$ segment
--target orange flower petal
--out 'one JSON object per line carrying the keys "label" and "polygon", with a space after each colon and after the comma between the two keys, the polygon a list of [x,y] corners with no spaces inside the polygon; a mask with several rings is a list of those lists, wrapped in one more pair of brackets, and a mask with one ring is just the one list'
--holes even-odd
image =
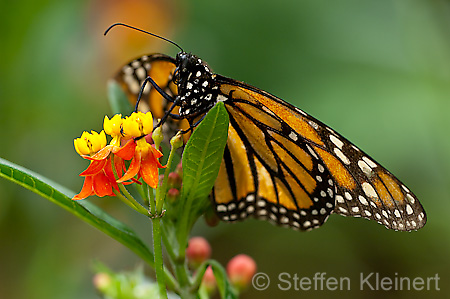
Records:
{"label": "orange flower petal", "polygon": [[133,139],[129,141],[124,146],[114,153],[118,156],[126,160],[129,160],[133,158],[135,152],[136,144],[134,140]]}
{"label": "orange flower petal", "polygon": [[111,152],[113,148],[113,146],[111,145],[107,145],[102,149],[91,157],[89,158],[92,160],[101,160],[106,159]]}
{"label": "orange flower petal", "polygon": [[139,151],[135,153],[135,156],[131,162],[127,172],[116,182],[121,183],[128,180],[132,178],[137,175],[141,166],[141,152]]}
{"label": "orange flower petal", "polygon": [[103,171],[91,177],[93,178],[93,190],[96,195],[100,197],[107,196],[107,195],[112,196],[116,195],[113,193],[111,184],[108,178]]}
{"label": "orange flower petal", "polygon": [[151,154],[150,154],[143,158],[142,160],[140,172],[140,174],[144,181],[152,188],[156,188],[158,183],[159,175],[158,171],[158,167],[157,167],[159,163],[155,157]]}
{"label": "orange flower petal", "polygon": [[159,161],[158,158],[162,157],[164,155],[158,150],[157,150],[153,147],[151,147],[151,151],[150,154],[155,158],[157,166],[159,167],[157,168],[166,168],[166,164],[164,167]]}
{"label": "orange flower petal", "polygon": [[94,194],[92,183],[93,183],[92,176],[87,176],[84,181],[84,183],[82,189],[79,194],[76,195],[71,199],[76,200],[80,200],[85,198],[89,196]]}
{"label": "orange flower petal", "polygon": [[106,163],[106,159],[102,160],[93,160],[86,170],[85,170],[79,175],[82,176],[90,176],[94,175],[98,173],[104,168]]}
{"label": "orange flower petal", "polygon": [[[113,172],[112,168],[112,164],[110,159],[107,159],[107,162],[103,170],[107,177],[109,181],[116,190],[119,191],[119,188],[117,182],[116,184],[116,179]],[[114,162],[116,169],[117,174],[120,176],[121,176],[122,172],[122,167],[121,169],[123,163],[123,159],[117,157]],[[119,162],[122,161],[122,163]]]}

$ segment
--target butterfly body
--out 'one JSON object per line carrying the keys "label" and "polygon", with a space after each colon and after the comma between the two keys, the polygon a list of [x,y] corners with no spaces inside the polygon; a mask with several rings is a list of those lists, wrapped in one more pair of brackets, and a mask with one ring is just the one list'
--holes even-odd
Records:
{"label": "butterfly body", "polygon": [[174,58],[160,54],[148,55],[130,62],[116,75],[115,80],[121,84],[134,103],[137,99],[136,85],[141,85],[148,75],[171,99],[169,104],[152,86],[146,89],[141,100],[149,106],[140,108],[152,111],[156,118],[161,118],[171,105],[175,104],[173,118],[167,121],[168,126],[173,129],[195,126],[201,117],[219,101],[223,101],[230,117],[227,143],[221,167],[211,197],[218,216],[225,221],[237,221],[252,217],[270,221],[279,225],[301,230],[309,230],[321,226],[332,212],[346,216],[361,217],[374,220],[390,229],[410,231],[420,229],[426,222],[426,215],[415,195],[393,175],[345,138],[321,122],[299,109],[277,97],[248,84],[213,73],[208,65],[195,55],[181,52]]}

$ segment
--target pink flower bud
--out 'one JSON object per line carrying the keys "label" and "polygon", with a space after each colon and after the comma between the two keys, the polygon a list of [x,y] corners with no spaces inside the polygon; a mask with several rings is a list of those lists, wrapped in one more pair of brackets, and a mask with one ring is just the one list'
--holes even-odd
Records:
{"label": "pink flower bud", "polygon": [[180,191],[178,189],[172,188],[168,190],[167,197],[169,200],[169,201],[173,203],[174,202],[177,200],[180,194]]}
{"label": "pink flower bud", "polygon": [[194,269],[198,268],[201,264],[203,262],[210,258],[211,254],[211,248],[207,240],[202,237],[194,237],[189,240],[188,246],[186,250],[186,255],[188,260],[188,264]]}
{"label": "pink flower bud", "polygon": [[102,272],[98,273],[93,277],[93,283],[96,288],[102,292],[104,292],[109,289],[112,285],[112,279],[109,274]]}
{"label": "pink flower bud", "polygon": [[168,176],[168,184],[170,187],[179,189],[181,186],[181,182],[182,182],[181,178],[179,174],[175,172],[170,172]]}
{"label": "pink flower bud", "polygon": [[252,278],[256,272],[257,266],[255,262],[252,258],[247,255],[243,254],[239,254],[230,260],[227,265],[227,273],[229,277],[231,283],[240,290],[245,289],[251,282]]}
{"label": "pink flower bud", "polygon": [[209,267],[207,268],[202,279],[202,286],[204,286],[207,292],[211,295],[215,292],[217,284],[216,282],[216,278],[215,277],[212,269],[211,266],[207,266]]}

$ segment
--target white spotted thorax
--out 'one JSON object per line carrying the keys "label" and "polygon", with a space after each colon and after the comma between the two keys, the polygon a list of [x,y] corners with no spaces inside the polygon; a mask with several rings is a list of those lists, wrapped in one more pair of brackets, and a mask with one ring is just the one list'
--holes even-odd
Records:
{"label": "white spotted thorax", "polygon": [[211,71],[208,65],[202,60],[196,56],[189,53],[181,52],[176,56],[177,66],[178,66],[175,72],[175,82],[178,87],[178,96],[180,103],[179,115],[183,117],[188,115],[201,113],[207,111],[217,103],[218,87],[215,83],[215,76]]}

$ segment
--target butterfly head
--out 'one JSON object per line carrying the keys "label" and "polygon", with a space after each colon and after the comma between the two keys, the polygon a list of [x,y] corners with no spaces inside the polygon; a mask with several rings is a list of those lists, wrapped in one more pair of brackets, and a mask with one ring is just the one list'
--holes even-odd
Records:
{"label": "butterfly head", "polygon": [[174,81],[178,87],[178,95],[180,102],[180,108],[179,112],[180,116],[197,115],[211,108],[216,103],[218,87],[216,86],[215,77],[206,63],[195,55],[189,53],[179,52],[176,58],[176,63],[177,67],[174,76]]}

